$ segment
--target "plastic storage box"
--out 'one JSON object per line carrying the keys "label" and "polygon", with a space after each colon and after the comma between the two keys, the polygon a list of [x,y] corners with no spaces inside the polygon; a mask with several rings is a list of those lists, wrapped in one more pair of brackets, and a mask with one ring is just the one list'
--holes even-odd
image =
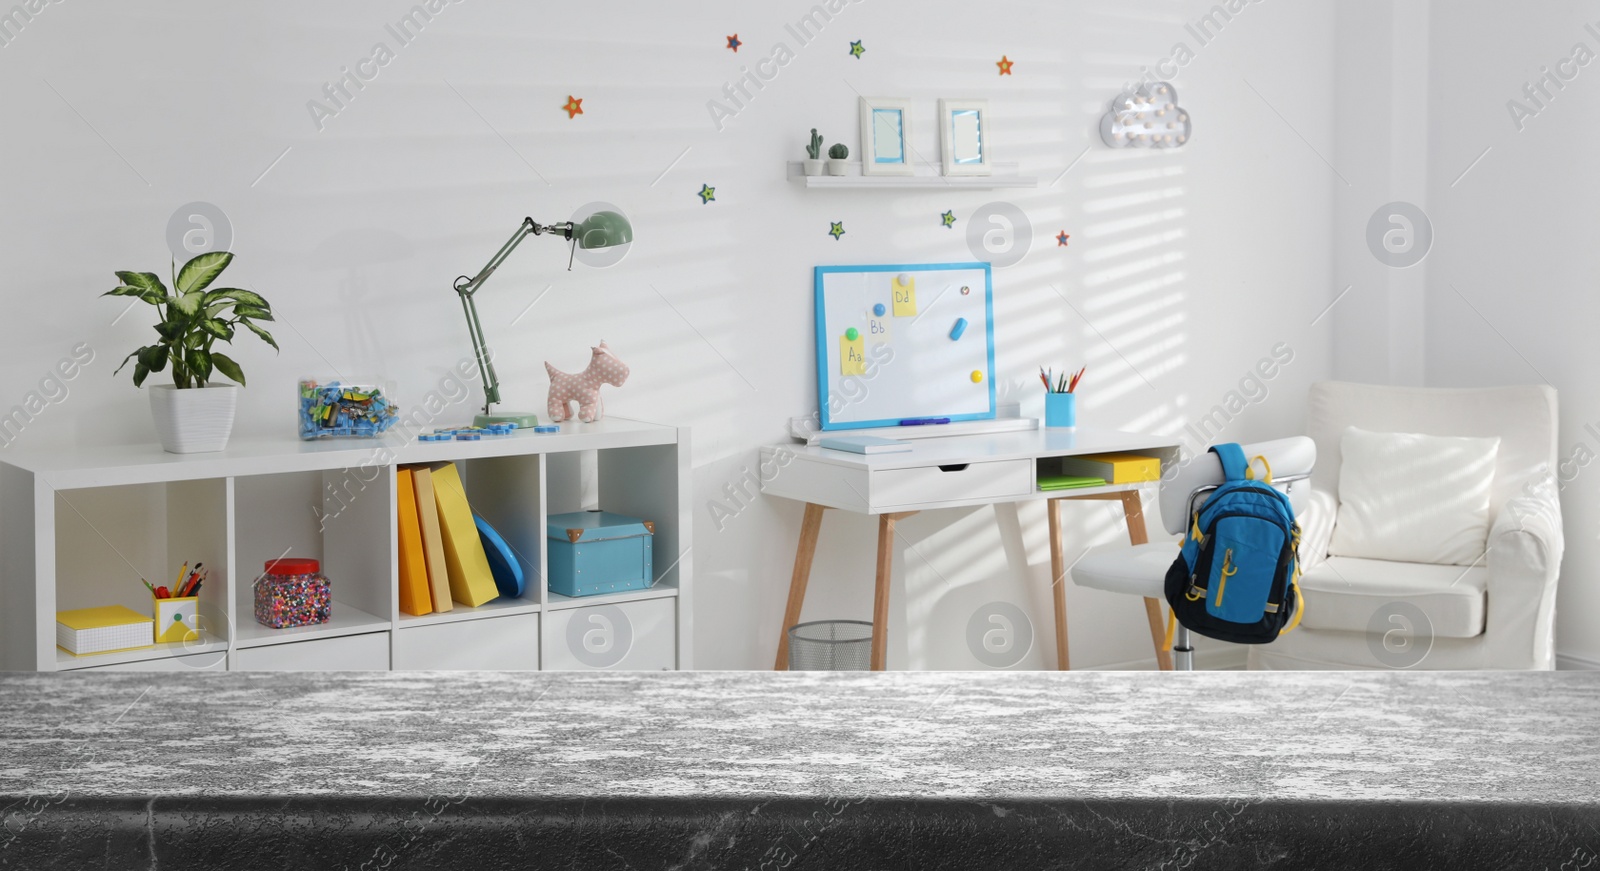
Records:
{"label": "plastic storage box", "polygon": [[652,559],[654,523],[598,510],[550,516],[547,521],[549,590],[568,597],[580,597],[650,588],[654,582]]}
{"label": "plastic storage box", "polygon": [[306,378],[299,382],[298,429],[300,437],[305,440],[333,437],[377,437],[391,427],[398,418],[399,408],[392,402],[393,384],[375,380],[346,380]]}

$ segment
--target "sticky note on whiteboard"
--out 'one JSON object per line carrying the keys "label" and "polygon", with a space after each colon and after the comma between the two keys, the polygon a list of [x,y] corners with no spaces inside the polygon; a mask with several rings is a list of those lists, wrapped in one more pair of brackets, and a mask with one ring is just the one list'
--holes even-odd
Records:
{"label": "sticky note on whiteboard", "polygon": [[910,275],[902,273],[891,279],[891,286],[893,305],[893,313],[895,317],[914,317],[917,313],[917,308],[915,288],[915,279]]}
{"label": "sticky note on whiteboard", "polygon": [[883,317],[868,317],[868,321],[866,335],[871,342],[876,345],[887,344],[890,340],[890,319]]}
{"label": "sticky note on whiteboard", "polygon": [[864,346],[865,338],[859,335],[853,340],[845,336],[839,336],[840,348],[840,376],[866,375]]}

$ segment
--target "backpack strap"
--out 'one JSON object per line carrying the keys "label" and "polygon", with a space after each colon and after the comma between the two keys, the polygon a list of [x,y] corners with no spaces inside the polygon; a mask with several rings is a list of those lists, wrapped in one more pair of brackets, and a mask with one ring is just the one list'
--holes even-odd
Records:
{"label": "backpack strap", "polygon": [[1224,443],[1211,446],[1210,451],[1218,456],[1223,469],[1226,481],[1232,482],[1246,480],[1249,469],[1249,462],[1241,446],[1236,443]]}

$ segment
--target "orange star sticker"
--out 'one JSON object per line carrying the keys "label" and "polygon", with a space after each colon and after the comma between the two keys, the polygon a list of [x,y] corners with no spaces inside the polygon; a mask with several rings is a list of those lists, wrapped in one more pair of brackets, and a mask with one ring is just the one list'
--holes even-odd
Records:
{"label": "orange star sticker", "polygon": [[1009,60],[1007,56],[1003,55],[1001,61],[997,62],[1000,75],[1012,75],[1012,70],[1013,62]]}
{"label": "orange star sticker", "polygon": [[570,119],[574,117],[578,114],[583,114],[582,104],[583,100],[569,95],[568,101],[562,108],[567,111]]}

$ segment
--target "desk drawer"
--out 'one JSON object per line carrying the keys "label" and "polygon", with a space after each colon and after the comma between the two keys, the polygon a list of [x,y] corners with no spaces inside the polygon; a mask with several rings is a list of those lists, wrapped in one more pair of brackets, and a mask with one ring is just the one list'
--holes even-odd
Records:
{"label": "desk drawer", "polygon": [[875,471],[871,476],[872,503],[876,506],[898,506],[925,503],[1027,496],[1032,490],[1033,460],[1019,459],[945,466],[933,466]]}

